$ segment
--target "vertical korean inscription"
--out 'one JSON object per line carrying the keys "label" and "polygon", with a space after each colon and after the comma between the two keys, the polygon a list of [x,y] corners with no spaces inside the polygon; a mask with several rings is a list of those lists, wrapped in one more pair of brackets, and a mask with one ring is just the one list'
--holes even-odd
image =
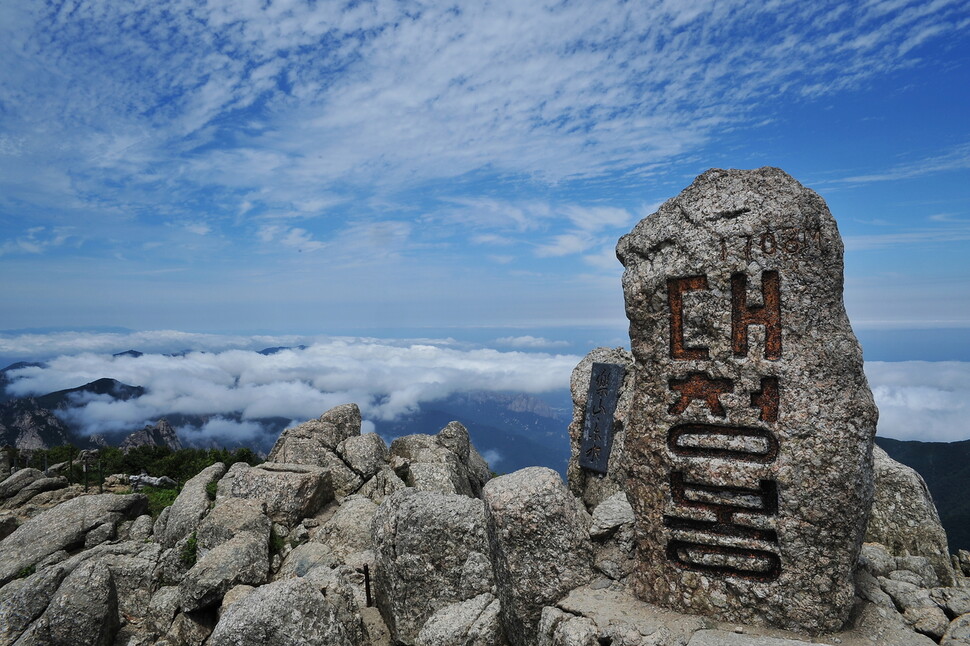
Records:
{"label": "vertical korean inscription", "polygon": [[580,450],[579,463],[580,467],[599,473],[607,473],[610,454],[612,446],[614,416],[625,371],[624,367],[617,364],[593,363],[589,388]]}
{"label": "vertical korean inscription", "polygon": [[[777,533],[754,518],[770,519],[778,516],[778,484],[770,478],[760,478],[758,487],[690,480],[681,469],[671,469],[669,480],[673,510],[663,516],[663,525],[670,531],[665,556],[676,567],[712,575],[764,581],[775,580],[781,572]],[[740,463],[767,465],[775,461],[779,448],[777,439],[768,428],[721,424],[677,423],[668,430],[667,447],[672,455],[689,462],[717,459]],[[731,276],[731,352],[744,363],[749,358],[748,327],[754,325],[764,326],[764,357],[772,361],[781,358],[781,304],[779,271],[762,272],[762,305],[750,305],[747,300],[747,276],[737,273]],[[668,414],[678,416],[685,414],[693,401],[699,401],[709,415],[730,420],[730,414],[721,401],[721,396],[735,391],[735,382],[696,371],[669,379],[668,386],[677,399],[669,405]],[[674,361],[710,359],[708,348],[684,348],[684,292],[693,289],[708,289],[707,275],[668,279],[668,302],[670,309],[670,356]],[[779,379],[773,376],[761,376],[760,390],[750,393],[750,406],[759,410],[758,420],[773,424],[778,419],[780,402]]]}

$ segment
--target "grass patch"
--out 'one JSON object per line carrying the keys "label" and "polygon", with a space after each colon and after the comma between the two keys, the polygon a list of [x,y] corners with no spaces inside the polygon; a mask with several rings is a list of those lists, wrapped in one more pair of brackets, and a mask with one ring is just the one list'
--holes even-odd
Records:
{"label": "grass patch", "polygon": [[271,553],[280,553],[283,551],[285,544],[284,538],[277,534],[275,528],[271,528],[269,545]]}
{"label": "grass patch", "polygon": [[196,563],[197,557],[197,551],[198,547],[197,542],[197,535],[194,531],[188,538],[180,553],[180,558],[184,565],[191,568]]}
{"label": "grass patch", "polygon": [[19,579],[26,578],[34,574],[36,570],[36,565],[31,565],[26,567],[25,567],[18,571],[15,578]]}
{"label": "grass patch", "polygon": [[153,518],[157,518],[163,509],[173,504],[179,493],[178,488],[164,488],[148,486],[144,486],[139,493],[144,493],[148,498],[149,512]]}

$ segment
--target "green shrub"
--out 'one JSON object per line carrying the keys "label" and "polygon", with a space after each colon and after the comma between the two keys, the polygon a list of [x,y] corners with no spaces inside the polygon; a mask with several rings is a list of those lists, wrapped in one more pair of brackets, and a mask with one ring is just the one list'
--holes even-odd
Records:
{"label": "green shrub", "polygon": [[271,528],[270,539],[270,552],[274,554],[281,553],[284,548],[285,544],[284,538],[278,535],[275,528]]}
{"label": "green shrub", "polygon": [[217,493],[218,487],[218,480],[214,480],[208,483],[207,482],[205,489],[208,497],[210,501],[215,501]]}
{"label": "green shrub", "polygon": [[173,504],[179,493],[178,488],[166,488],[147,486],[147,485],[140,489],[140,492],[147,495],[149,503],[149,512],[153,518],[157,518],[163,509]]}
{"label": "green shrub", "polygon": [[186,566],[191,568],[196,563],[197,557],[197,535],[194,531],[188,538],[180,553],[180,559]]}
{"label": "green shrub", "polygon": [[36,565],[31,565],[26,567],[25,567],[18,571],[15,578],[19,579],[28,577],[34,574],[36,570]]}

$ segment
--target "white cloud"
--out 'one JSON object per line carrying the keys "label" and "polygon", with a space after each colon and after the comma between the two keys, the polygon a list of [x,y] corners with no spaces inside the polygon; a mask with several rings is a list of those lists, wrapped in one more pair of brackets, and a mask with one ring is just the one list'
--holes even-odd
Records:
{"label": "white cloud", "polygon": [[496,339],[495,343],[501,346],[524,349],[547,349],[567,347],[572,344],[565,341],[558,341],[546,339],[542,337],[536,337],[528,335],[513,337],[504,337]]}
{"label": "white cloud", "polygon": [[505,1],[456,5],[445,3],[267,3],[250,6],[227,0],[166,6],[144,0],[126,3],[77,2],[71,10],[39,4],[3,8],[0,17],[0,53],[7,62],[0,74],[5,96],[0,174],[5,198],[73,206],[97,205],[196,207],[185,195],[205,186],[226,211],[259,213],[259,208],[317,214],[335,199],[347,200],[346,187],[401,187],[483,171],[522,176],[549,183],[621,172],[636,176],[698,149],[724,129],[764,121],[753,107],[781,95],[824,95],[860,86],[873,77],[907,65],[926,43],[956,34],[963,23],[960,3],[826,3],[670,2],[648,5],[612,1],[545,4]]}
{"label": "white cloud", "polygon": [[[568,386],[569,374],[581,357],[491,350],[457,350],[446,345],[402,344],[371,339],[334,339],[315,343],[304,350],[295,349],[264,355],[248,350],[226,350],[208,353],[194,352],[179,356],[148,354],[138,357],[86,353],[56,357],[43,366],[11,371],[8,392],[17,396],[45,393],[84,384],[104,376],[147,389],[145,396],[125,401],[95,398],[66,414],[90,432],[136,429],[168,413],[224,417],[238,412],[243,423],[268,416],[299,420],[314,418],[335,405],[355,401],[370,420],[389,420],[416,410],[422,403],[446,397],[452,393],[479,390],[539,393]],[[225,419],[215,433],[238,427],[241,432],[256,432],[256,427]],[[208,433],[206,427],[195,432]]]}
{"label": "white cloud", "polygon": [[908,361],[904,362],[866,362],[865,368],[880,414],[878,428],[878,435],[895,439],[944,442],[970,439],[970,362],[938,362]]}

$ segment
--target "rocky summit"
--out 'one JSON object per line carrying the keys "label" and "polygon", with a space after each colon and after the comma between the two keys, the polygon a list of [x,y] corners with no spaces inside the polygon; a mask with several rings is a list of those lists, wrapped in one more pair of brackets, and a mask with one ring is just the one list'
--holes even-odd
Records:
{"label": "rocky summit", "polygon": [[0,483],[0,645],[195,646],[327,645],[332,646],[879,646],[970,645],[970,552],[952,554],[924,480],[871,445],[876,413],[861,370],[861,356],[841,305],[841,240],[822,200],[776,168],[753,171],[708,171],[620,242],[632,350],[596,348],[575,367],[570,381],[574,406],[567,482],[541,466],[495,477],[459,422],[391,441],[361,430],[360,409],[348,403],[282,432],[264,464],[213,464],[186,481],[172,503],[151,515],[146,494],[129,491],[127,474],[112,475],[110,493],[86,492],[55,472],[14,468]]}

